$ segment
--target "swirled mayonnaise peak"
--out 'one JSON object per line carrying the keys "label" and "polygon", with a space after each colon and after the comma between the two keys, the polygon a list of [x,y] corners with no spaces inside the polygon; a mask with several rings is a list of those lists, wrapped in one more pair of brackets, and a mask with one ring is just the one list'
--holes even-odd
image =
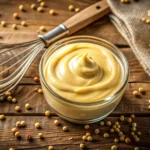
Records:
{"label": "swirled mayonnaise peak", "polygon": [[119,63],[112,52],[108,49],[102,46],[96,44],[88,43],[75,43],[73,44],[65,45],[57,50],[53,53],[51,55],[48,59],[44,68],[44,76],[47,83],[53,90],[57,94],[69,100],[80,102],[95,102],[103,99],[108,97],[112,95],[120,88],[122,79],[122,74],[121,67]]}

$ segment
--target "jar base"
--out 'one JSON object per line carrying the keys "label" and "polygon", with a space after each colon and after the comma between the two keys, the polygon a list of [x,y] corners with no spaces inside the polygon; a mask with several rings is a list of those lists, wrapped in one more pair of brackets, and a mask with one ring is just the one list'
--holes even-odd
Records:
{"label": "jar base", "polygon": [[104,119],[111,113],[112,113],[115,108],[108,113],[103,116],[102,116],[98,118],[89,120],[75,119],[67,117],[61,114],[55,110],[51,107],[51,108],[57,115],[63,119],[73,123],[82,124],[89,124],[94,123],[100,121]]}

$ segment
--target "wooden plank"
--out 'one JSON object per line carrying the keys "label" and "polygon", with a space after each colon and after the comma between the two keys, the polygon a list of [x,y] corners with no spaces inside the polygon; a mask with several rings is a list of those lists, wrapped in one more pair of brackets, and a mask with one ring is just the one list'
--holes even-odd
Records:
{"label": "wooden plank", "polygon": [[[43,24],[52,25],[57,25],[61,23],[74,14],[76,13],[74,11],[70,11],[68,10],[68,6],[71,4],[75,6],[73,7],[79,7],[81,10],[94,3],[96,3],[96,0],[88,0],[85,2],[86,1],[76,0],[77,1],[71,0],[72,1],[64,0],[63,1],[57,0],[50,0],[52,1],[46,0],[44,1],[46,5],[46,7],[44,7],[44,12],[37,12],[37,11],[30,8],[33,3],[38,7],[40,6],[40,3],[37,2],[37,0],[35,1],[26,0],[22,0],[21,3],[18,1],[14,0],[8,1],[10,0],[4,0],[0,2],[1,18],[6,20],[9,23],[17,23],[21,21],[19,20],[28,20],[28,23],[31,24],[41,24],[41,21]],[[56,11],[57,15],[53,16],[50,15],[49,12],[50,9],[54,9]],[[14,13],[16,12],[19,14],[20,18],[20,19],[17,20],[13,18],[13,13]],[[19,9],[19,5],[21,5],[21,4],[25,6],[23,7],[27,10],[24,12],[20,11]],[[7,8],[7,12],[6,10]]]}
{"label": "wooden plank", "polygon": [[[0,37],[0,42],[7,43],[16,43],[28,41],[33,40],[38,36],[37,30],[39,30],[39,27],[43,25],[45,26],[46,30],[49,31],[56,27],[55,25],[47,25],[49,24],[44,25],[43,22],[41,24],[41,22],[37,25],[33,25],[28,23],[28,21],[26,21],[28,24],[27,28],[20,25],[21,21],[18,24],[18,28],[17,30],[13,30],[11,26],[12,26],[12,23],[8,24],[6,28],[4,28],[0,27],[1,31],[0,32],[1,39]],[[109,20],[108,17],[103,17],[103,18],[82,29],[73,35],[89,35],[99,37],[107,40],[118,45],[128,45],[117,30]],[[40,34],[45,34],[43,33],[42,33]]]}
{"label": "wooden plank", "polygon": [[[44,115],[44,113],[45,111],[50,109],[49,105],[47,103],[44,98],[42,94],[38,94],[33,90],[36,88],[41,86],[35,85],[19,85],[17,89],[14,92],[13,97],[17,97],[16,98],[18,101],[18,103],[14,104],[10,103],[6,101],[5,102],[1,102],[0,107],[0,113],[4,113],[6,114],[8,113],[14,115],[32,115],[32,113],[36,114],[37,115]],[[143,116],[143,115],[148,116],[150,115],[150,110],[149,112],[148,106],[150,105],[149,101],[150,97],[150,88],[149,90],[150,83],[132,83],[127,86],[127,87],[123,97],[121,101],[115,110],[111,115],[113,116],[116,115],[120,115],[121,113],[125,114],[134,113],[140,116],[140,115]],[[132,93],[134,90],[138,90],[139,87],[143,87],[146,91],[146,94],[139,98],[134,97]],[[26,103],[30,103],[31,107],[32,105],[32,110],[26,110],[24,106]],[[21,107],[22,111],[21,113],[17,113],[15,110],[15,106],[18,105]]]}
{"label": "wooden plank", "polygon": [[[48,118],[43,116],[15,116],[17,117],[6,116],[6,120],[0,122],[0,149],[3,150],[7,150],[11,147],[12,147],[18,150],[26,149],[33,150],[31,149],[43,150],[47,149],[49,145],[53,145],[55,149],[62,150],[75,150],[79,149],[79,144],[81,143],[85,143],[86,147],[86,149],[95,150],[107,150],[111,148],[111,146],[115,144],[113,140],[119,136],[115,133],[111,134],[109,138],[103,138],[103,133],[108,132],[109,132],[109,127],[104,126],[100,127],[99,123],[92,124],[88,130],[84,129],[84,125],[79,125],[71,123],[65,121],[60,118],[51,116],[52,117]],[[150,118],[140,117],[138,117],[134,120],[137,124],[137,131],[141,130],[142,134],[140,137],[140,142],[138,143],[133,142],[129,144],[119,143],[117,144],[118,148],[118,149],[125,150],[132,150],[136,146],[140,147],[140,149],[145,150],[149,150],[150,145],[149,136],[148,134]],[[23,120],[26,122],[26,127],[17,129],[20,133],[22,138],[19,140],[16,139],[12,133],[11,130],[15,126],[15,122]],[[128,123],[124,122],[119,124],[121,124],[121,131],[127,136],[129,136],[130,128],[131,127]],[[93,138],[93,142],[86,142],[81,139],[83,135],[84,135],[88,132],[91,132]],[[34,125],[36,121],[41,123],[41,129],[35,129]],[[113,124],[119,118],[115,117],[110,117],[106,119],[111,121]],[[40,140],[37,135],[41,131],[45,137],[45,139],[44,140]],[[34,141],[30,142],[25,138],[28,134],[32,135]],[[55,119],[58,119],[61,124],[60,126],[54,126],[53,123]],[[61,128],[65,125],[68,126],[69,131],[67,132],[63,132]],[[96,128],[100,129],[100,134],[98,135],[95,134],[94,131]],[[72,137],[72,141],[68,139]]]}
{"label": "wooden plank", "polygon": [[[44,2],[48,5],[45,8],[46,11],[42,13],[36,12],[38,11],[31,10],[30,6],[33,2],[29,0],[26,1],[24,0],[20,2],[27,8],[27,12],[20,12],[18,9],[18,5],[19,7],[18,1],[12,0],[13,1],[3,0],[0,4],[1,16],[1,20],[5,20],[8,24],[6,28],[0,27],[0,42],[8,42],[10,43],[27,41],[35,39],[37,35],[36,31],[38,30],[41,25],[45,25],[48,31],[49,30],[62,23],[70,17],[75,14],[75,12],[69,11],[68,8],[69,5],[72,4],[76,7],[79,7],[81,10],[86,7],[96,2],[96,0],[92,1],[93,0],[82,1],[78,0],[78,1],[71,1],[65,0],[61,1],[57,0],[47,1]],[[104,18],[99,20],[78,32],[74,35],[92,35],[106,39],[116,44],[122,45],[127,45],[126,41],[123,39],[116,29],[109,20],[108,17],[104,17]],[[59,15],[53,16],[49,15],[49,9],[52,9],[50,8],[54,8],[58,14]],[[13,12],[17,12],[20,14],[21,18],[17,20],[12,17]],[[29,26],[27,27],[22,27],[20,24],[22,20],[25,20]],[[11,26],[15,22],[18,26],[18,30],[13,30]],[[9,9],[10,10],[6,12],[5,8]]]}

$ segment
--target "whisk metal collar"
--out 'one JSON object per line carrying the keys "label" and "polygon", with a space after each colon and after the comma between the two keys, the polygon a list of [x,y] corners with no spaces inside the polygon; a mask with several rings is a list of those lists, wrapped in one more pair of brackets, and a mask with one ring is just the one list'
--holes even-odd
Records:
{"label": "whisk metal collar", "polygon": [[50,46],[48,45],[55,41],[61,38],[61,37],[65,37],[63,36],[67,35],[68,31],[69,32],[67,28],[62,24],[61,24],[52,30],[43,35],[38,35],[38,37],[42,39],[46,45],[46,46]]}

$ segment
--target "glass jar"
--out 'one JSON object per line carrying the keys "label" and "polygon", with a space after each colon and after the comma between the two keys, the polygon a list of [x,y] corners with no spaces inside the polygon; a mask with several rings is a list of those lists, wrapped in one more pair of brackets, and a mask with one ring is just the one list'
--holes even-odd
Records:
{"label": "glass jar", "polygon": [[[46,50],[41,60],[39,68],[40,74],[41,85],[42,85],[44,95],[47,102],[51,107],[57,115],[69,121],[76,123],[84,124],[96,122],[101,120],[108,116],[116,107],[117,105],[121,99],[125,89],[128,82],[129,74],[129,69],[127,61],[124,55],[123,54],[116,46],[109,42],[105,40],[91,36],[73,36],[71,37],[65,38],[56,42]],[[105,47],[110,50],[113,54],[114,56],[120,64],[122,71],[122,82],[118,91],[112,95],[102,100],[101,100],[94,102],[90,102],[86,103],[71,101],[62,97],[53,91],[51,87],[47,84],[45,79],[44,76],[44,67],[51,54],[56,53],[58,48],[68,44],[79,43],[81,42],[92,43],[100,45]]]}

